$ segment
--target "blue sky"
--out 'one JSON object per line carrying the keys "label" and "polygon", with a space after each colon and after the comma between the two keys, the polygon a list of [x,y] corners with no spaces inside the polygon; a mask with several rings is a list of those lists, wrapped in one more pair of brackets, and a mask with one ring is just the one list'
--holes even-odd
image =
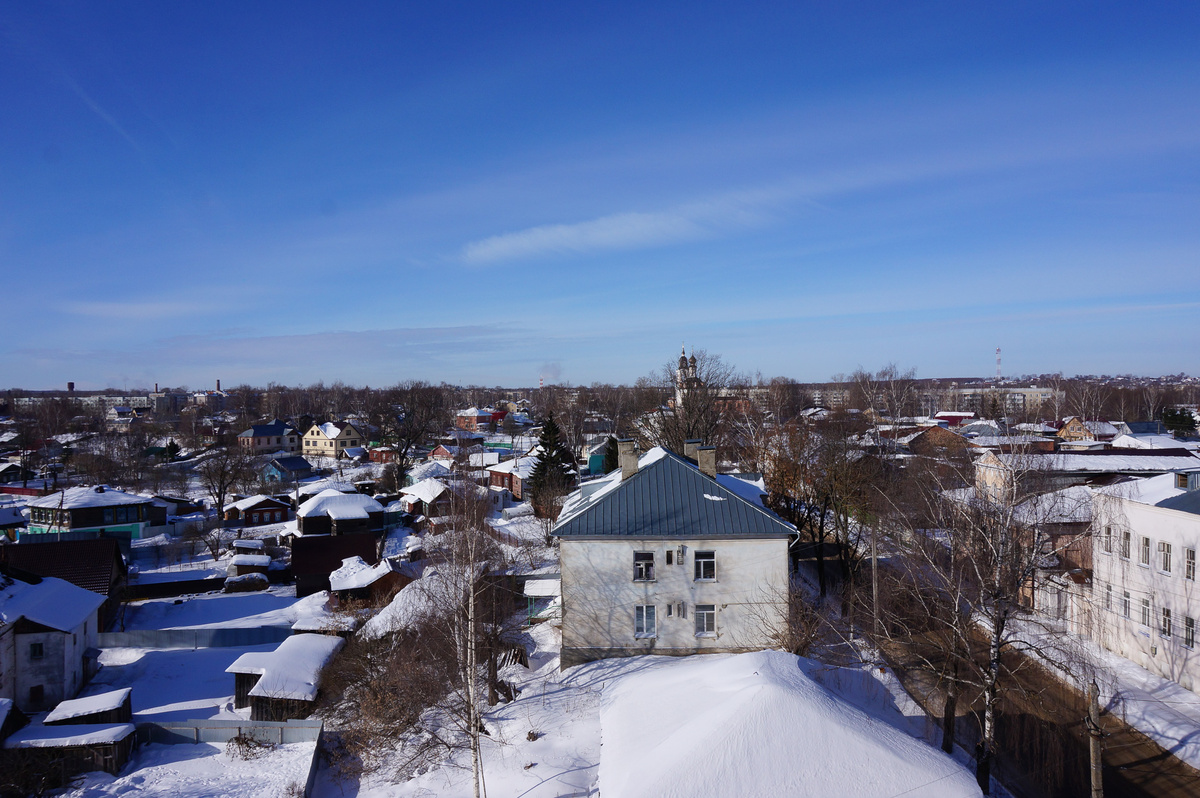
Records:
{"label": "blue sky", "polygon": [[744,371],[813,380],[894,361],[925,376],[989,374],[999,345],[1007,373],[1200,373],[1200,6],[1193,3],[802,3],[510,4],[28,3],[0,0],[0,262],[6,321],[0,344],[0,387],[77,387],[345,382],[380,385],[413,378],[479,384],[630,382],[672,358],[682,342],[718,353]]}

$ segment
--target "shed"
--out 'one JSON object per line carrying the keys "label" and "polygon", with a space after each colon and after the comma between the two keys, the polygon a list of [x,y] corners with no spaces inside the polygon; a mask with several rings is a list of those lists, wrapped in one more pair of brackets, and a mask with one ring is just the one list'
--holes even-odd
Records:
{"label": "shed", "polygon": [[263,554],[235,554],[230,560],[227,571],[227,576],[234,577],[257,573],[267,575],[271,560],[270,556]]}
{"label": "shed", "polygon": [[295,537],[292,546],[292,572],[296,581],[297,597],[303,597],[322,590],[330,590],[329,575],[340,567],[346,558],[358,556],[371,565],[378,561],[375,537],[371,534],[361,533],[344,535],[308,535]]}
{"label": "shed", "polygon": [[251,708],[251,719],[257,721],[282,721],[305,718],[312,714],[319,689],[321,671],[345,643],[340,637],[320,634],[297,634],[285,639],[274,652],[250,652],[240,657],[226,670],[235,674],[235,706],[244,707],[248,703]]}
{"label": "shed", "polygon": [[4,741],[4,748],[9,750],[28,749],[51,749],[65,779],[77,774],[99,770],[116,775],[129,759],[133,748],[135,727],[132,723],[45,726],[40,724],[32,724],[16,732]]}

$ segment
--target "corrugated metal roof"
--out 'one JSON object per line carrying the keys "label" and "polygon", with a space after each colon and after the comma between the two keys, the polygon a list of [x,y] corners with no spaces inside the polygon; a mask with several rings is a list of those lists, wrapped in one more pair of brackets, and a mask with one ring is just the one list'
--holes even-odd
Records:
{"label": "corrugated metal roof", "polygon": [[596,490],[594,501],[577,492],[564,506],[564,517],[553,533],[562,537],[601,536],[651,537],[656,536],[679,537],[718,536],[727,537],[773,537],[792,534],[795,530],[776,515],[754,505],[699,471],[695,465],[666,450],[653,450],[643,457],[638,473],[621,483],[619,471],[612,474],[613,488]]}

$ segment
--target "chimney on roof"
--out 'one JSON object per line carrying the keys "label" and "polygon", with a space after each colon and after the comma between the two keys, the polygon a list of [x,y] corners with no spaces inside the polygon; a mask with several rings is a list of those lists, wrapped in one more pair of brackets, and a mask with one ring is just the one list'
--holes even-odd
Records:
{"label": "chimney on roof", "polygon": [[699,439],[689,439],[684,442],[684,456],[692,460],[696,460],[696,451],[703,444],[703,440]]}
{"label": "chimney on roof", "polygon": [[221,386],[220,381],[218,378],[216,381],[216,391],[219,392],[221,391]]}
{"label": "chimney on roof", "polygon": [[93,491],[99,494],[105,492],[105,486],[103,485],[97,485]]}
{"label": "chimney on roof", "polygon": [[155,394],[159,393],[159,387],[158,383],[155,383],[154,392]]}
{"label": "chimney on roof", "polygon": [[636,442],[632,439],[620,439],[617,444],[618,448],[618,458],[621,471],[621,477],[622,481],[626,480],[638,472],[638,455],[636,449]]}
{"label": "chimney on roof", "polygon": [[705,446],[696,449],[696,459],[699,471],[715,479],[716,473],[716,447],[712,446]]}
{"label": "chimney on roof", "polygon": [[75,388],[75,386],[74,382],[68,382],[67,385],[67,390],[70,394],[70,392],[74,392]]}

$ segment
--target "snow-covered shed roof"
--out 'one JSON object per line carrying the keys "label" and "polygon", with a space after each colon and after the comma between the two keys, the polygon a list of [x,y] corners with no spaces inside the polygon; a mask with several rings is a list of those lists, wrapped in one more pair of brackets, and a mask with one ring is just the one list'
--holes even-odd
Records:
{"label": "snow-covered shed roof", "polygon": [[94,507],[107,507],[121,505],[148,504],[153,503],[151,498],[128,493],[100,485],[94,486],[70,488],[29,501],[28,507],[74,509]]}
{"label": "snow-covered shed roof", "polygon": [[284,503],[272,497],[261,494],[257,494],[225,505],[224,509],[226,512],[232,509],[236,509],[240,512],[253,507],[264,502],[270,502],[279,506],[285,506]]}
{"label": "snow-covered shed roof", "polygon": [[341,567],[331,573],[329,577],[331,591],[349,590],[364,588],[370,586],[387,574],[397,570],[390,560],[383,559],[373,567],[357,555],[343,559]]}
{"label": "snow-covered shed roof", "polygon": [[849,796],[879,798],[907,795],[929,798],[963,798],[981,794],[973,773],[946,754],[830,692],[806,673],[801,659],[777,650],[722,657],[691,657],[628,673],[607,687],[600,717],[602,745],[598,776],[600,794],[636,798],[676,798],[713,794],[713,784],[726,785],[720,793],[769,796]]}
{"label": "snow-covered shed roof", "polygon": [[304,518],[322,515],[328,515],[331,519],[340,520],[359,518],[368,518],[370,513],[382,513],[384,508],[379,502],[371,497],[359,493],[347,494],[334,489],[327,489],[301,504],[295,515]]}
{"label": "snow-covered shed roof", "polygon": [[450,469],[440,462],[432,460],[412,467],[408,472],[408,476],[416,482],[427,479],[441,477],[450,474]]}
{"label": "snow-covered shed roof", "polygon": [[334,490],[346,494],[357,493],[357,489],[352,484],[331,479],[323,479],[299,485],[293,496],[295,498],[315,495],[327,490]]}
{"label": "snow-covered shed roof", "polygon": [[0,575],[0,624],[10,624],[23,617],[32,622],[63,632],[72,632],[86,621],[106,600],[105,596],[83,589],[63,580],[51,577],[43,578],[39,583],[33,584]]}
{"label": "snow-covered shed roof", "polygon": [[231,558],[230,563],[235,566],[262,567],[269,567],[271,560],[271,556],[264,554],[236,554]]}
{"label": "snow-covered shed roof", "polygon": [[1200,490],[1189,491],[1184,488],[1177,487],[1177,473],[1167,473],[1161,475],[1130,480],[1097,489],[1097,493],[1138,503],[1187,513],[1200,514]]}
{"label": "snow-covered shed roof", "polygon": [[796,529],[771,512],[699,470],[696,465],[661,447],[656,447],[641,456],[637,473],[623,480],[620,470],[584,486],[567,498],[553,534],[561,537],[584,536],[665,536],[774,537],[792,535]]}
{"label": "snow-covered shed roof", "polygon": [[506,461],[486,468],[487,471],[498,473],[512,473],[523,480],[528,478],[537,462],[537,455],[528,455]]}
{"label": "snow-covered shed roof", "polygon": [[315,700],[319,688],[320,672],[345,643],[340,637],[320,634],[295,634],[284,640],[274,652],[251,652],[241,655],[225,672],[260,674],[260,678],[248,695],[259,697],[309,701]]}
{"label": "snow-covered shed roof", "polygon": [[123,688],[90,696],[62,701],[46,716],[43,722],[48,723],[110,711],[120,708],[131,694],[131,688]]}
{"label": "snow-covered shed roof", "polygon": [[445,484],[435,479],[425,479],[409,487],[402,489],[402,494],[427,503],[433,502],[444,493],[448,490]]}
{"label": "snow-covered shed roof", "polygon": [[135,726],[131,723],[118,723],[116,724],[89,724],[46,726],[39,724],[31,724],[9,736],[4,742],[4,748],[9,749],[40,748],[59,748],[119,742],[135,732]]}

